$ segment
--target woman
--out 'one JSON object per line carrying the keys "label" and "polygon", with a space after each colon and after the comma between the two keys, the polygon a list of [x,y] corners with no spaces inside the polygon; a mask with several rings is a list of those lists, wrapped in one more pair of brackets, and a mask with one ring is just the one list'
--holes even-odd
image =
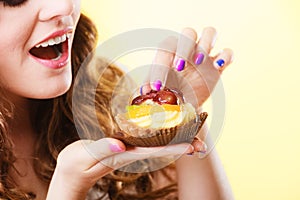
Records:
{"label": "woman", "polygon": [[[0,199],[85,199],[88,193],[91,199],[98,189],[103,198],[120,199],[163,199],[174,193],[180,199],[233,199],[215,152],[213,151],[204,159],[184,155],[176,161],[176,171],[171,166],[157,172],[138,174],[121,173],[113,170],[138,160],[175,155],[180,155],[184,152],[190,154],[195,151],[203,150],[203,143],[199,140],[194,140],[193,145],[187,144],[179,144],[166,147],[126,149],[125,145],[119,140],[110,138],[95,141],[89,140],[80,140],[77,134],[73,119],[71,105],[73,81],[80,67],[95,46],[96,40],[96,31],[92,23],[84,16],[80,14],[80,0],[0,0],[0,146],[0,162],[1,170]],[[114,126],[107,123],[111,116],[107,106],[114,86],[122,76],[122,72],[113,66],[109,66],[100,81],[97,96],[100,123],[108,134],[114,131]],[[207,52],[211,50],[215,36],[215,29],[209,28],[204,30],[200,41],[198,45]],[[231,61],[232,51],[226,49],[214,58],[215,68],[221,72]],[[174,59],[174,54],[158,51],[155,62],[171,66]],[[188,55],[195,46],[182,48],[179,41],[171,41],[176,47],[175,51]],[[188,76],[193,72],[188,67],[183,71],[184,64],[181,58],[175,66]],[[191,29],[184,29],[183,34],[195,41],[197,37],[196,33]],[[157,68],[149,80],[155,79],[156,83],[164,83],[163,78],[156,75],[161,74]],[[88,66],[97,69],[107,65],[103,62],[98,60],[95,64]],[[194,89],[201,90],[200,84],[201,80],[195,77],[193,85]],[[103,164],[104,162],[115,163],[114,169]],[[149,84],[152,89],[159,90],[161,86]],[[86,149],[87,148],[98,156],[96,160]],[[162,184],[164,192],[162,197],[158,191]],[[161,150],[159,154],[148,153],[157,149]],[[196,59],[196,64],[200,64],[201,56]],[[127,153],[139,153],[139,157]],[[126,183],[124,188],[119,186],[122,182]],[[200,106],[205,98],[196,103]],[[88,110],[83,110],[85,114],[88,118]],[[143,92],[147,91],[150,87],[144,87]],[[172,184],[176,178],[178,184]],[[92,75],[87,74],[93,82]],[[160,173],[166,176],[156,176]],[[170,183],[163,184],[166,180]]]}

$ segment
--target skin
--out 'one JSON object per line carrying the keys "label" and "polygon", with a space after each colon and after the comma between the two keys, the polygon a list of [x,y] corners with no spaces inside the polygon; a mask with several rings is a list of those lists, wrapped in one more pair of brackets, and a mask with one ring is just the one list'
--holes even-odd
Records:
{"label": "skin", "polygon": [[[20,171],[23,176],[19,176],[14,171],[10,172],[19,187],[26,191],[32,191],[37,194],[37,199],[45,199],[47,192],[47,185],[43,184],[37,177],[33,170],[32,165],[33,146],[35,141],[33,128],[31,127],[30,114],[30,109],[34,106],[28,98],[37,98],[42,99],[56,97],[66,92],[69,88],[72,80],[71,73],[71,63],[69,62],[63,67],[57,70],[46,67],[29,56],[29,50],[47,37],[52,33],[67,27],[73,28],[73,34],[80,15],[80,0],[56,0],[50,1],[30,0],[15,7],[5,6],[3,2],[0,2],[0,75],[0,83],[10,101],[14,102],[15,108],[15,117],[13,121],[8,121],[11,131],[10,135],[15,145],[14,152],[19,159],[16,163],[16,168]],[[70,45],[72,40],[73,35],[70,40]],[[71,44],[68,49],[71,50]]]}
{"label": "skin", "polygon": [[[89,188],[99,179],[113,170],[133,162],[137,157],[141,159],[171,156],[181,156],[176,162],[179,191],[179,199],[203,199],[212,200],[219,199],[230,200],[234,199],[232,192],[219,158],[216,151],[212,149],[209,154],[203,159],[199,159],[198,152],[206,150],[206,145],[202,142],[209,133],[208,128],[203,128],[198,134],[197,138],[190,144],[169,145],[165,147],[145,148],[137,147],[127,150],[123,143],[115,139],[109,138],[96,141],[79,141],[72,144],[62,151],[59,156],[57,169],[51,182],[47,200],[56,199],[63,196],[64,199],[84,199]],[[168,70],[161,70],[157,66],[168,66],[169,70],[176,67],[176,54],[190,56],[193,50],[200,48],[206,52],[211,52],[216,35],[215,29],[209,26],[203,30],[202,36],[196,43],[197,37],[196,31],[190,28],[185,28],[182,32],[182,37],[187,37],[192,38],[191,46],[185,46],[185,49],[178,48],[181,40],[175,40],[168,38],[162,44],[167,42],[169,50],[173,47],[173,51],[163,51],[159,50],[155,56],[152,68],[152,72],[149,76],[149,79],[142,90],[144,92],[151,89],[151,84],[152,76],[158,77],[160,73],[161,78],[166,76],[163,73],[168,73]],[[189,83],[193,89],[197,91],[195,106],[200,110],[202,103],[209,97],[210,91],[202,85],[208,80],[205,76],[209,77],[211,83],[210,87],[213,88],[225,68],[231,63],[233,55],[231,49],[224,49],[221,53],[207,58],[209,65],[203,67],[210,68],[204,73],[205,77],[199,75],[194,67],[188,66],[181,72],[184,76],[189,78]],[[183,91],[188,90],[182,82],[175,82]],[[221,68],[215,62],[220,59],[224,59],[225,63]],[[208,136],[207,141],[210,148],[213,145]],[[64,193],[61,188],[72,191],[72,193]],[[113,150],[109,148],[112,144],[119,147]],[[190,157],[191,152],[196,155]],[[76,154],[72,153],[76,150]]]}
{"label": "skin", "polygon": [[[29,114],[32,105],[28,98],[42,99],[55,97],[64,93],[69,89],[71,82],[71,67],[70,62],[58,70],[50,69],[37,62],[28,55],[28,51],[51,33],[71,26],[75,28],[80,13],[80,0],[30,0],[18,7],[4,7],[0,1],[0,83],[10,99],[16,106],[16,119],[10,122],[12,140],[16,145],[14,152],[22,161],[15,164],[17,169],[27,175],[22,176],[11,174],[19,186],[26,191],[32,191],[37,194],[37,199],[62,199],[69,200],[84,199],[87,192],[97,180],[115,169],[128,164],[138,159],[152,158],[170,156],[182,156],[176,161],[179,186],[179,199],[234,199],[217,155],[214,150],[204,159],[185,155],[205,149],[205,144],[201,141],[208,132],[204,129],[199,135],[200,140],[196,140],[191,144],[182,144],[151,148],[135,148],[127,149],[121,141],[110,138],[104,138],[97,141],[81,140],[68,145],[59,155],[56,168],[49,187],[40,182],[33,170],[30,158],[33,153],[33,145],[35,140]],[[209,27],[204,29],[199,39],[194,29],[187,28],[182,31],[182,37],[188,37],[192,42],[188,45],[184,44],[183,40],[166,39],[172,48],[172,52],[158,51],[153,63],[168,66],[167,70],[162,70],[154,65],[147,84],[142,91],[150,90],[152,81],[160,79],[164,84],[166,75],[171,68],[176,67],[177,54],[183,57],[191,56],[194,50],[201,47],[208,55],[212,48],[215,41],[216,33],[215,29]],[[196,75],[194,68],[187,66],[181,73],[185,76],[190,78],[193,90],[197,90],[197,94],[204,94],[205,98],[198,96],[195,104],[199,109],[210,93],[203,86],[203,78]],[[223,70],[232,62],[232,50],[224,49],[219,55],[208,56],[211,61],[210,70],[216,74],[214,82],[218,79]],[[221,58],[226,62],[222,68],[216,65],[216,61]],[[184,89],[184,85],[179,86]]]}
{"label": "skin", "polygon": [[80,0],[73,0],[61,1],[57,0],[51,1],[46,1],[30,0],[17,7],[13,7],[3,6],[3,3],[0,3],[0,32],[1,36],[0,43],[0,55],[1,59],[0,64],[0,78],[1,84],[6,90],[15,96],[34,98],[48,98],[57,96],[64,93],[69,89],[71,82],[71,64],[69,61],[66,66],[58,70],[54,70],[44,66],[40,63],[33,59],[28,55],[29,50],[47,37],[52,33],[70,27],[74,30],[80,14]]}

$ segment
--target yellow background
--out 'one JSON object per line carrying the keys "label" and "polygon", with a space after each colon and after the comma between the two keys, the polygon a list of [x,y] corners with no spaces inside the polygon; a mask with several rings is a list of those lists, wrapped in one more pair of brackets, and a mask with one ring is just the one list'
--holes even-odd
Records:
{"label": "yellow background", "polygon": [[[211,0],[207,1],[197,0],[82,0],[83,11],[95,20],[100,32],[100,42],[122,32],[138,28],[164,28],[179,31],[184,27],[189,26],[201,31],[204,26],[213,26],[218,30],[217,51],[224,47],[231,47],[235,53],[234,63],[224,72],[222,79],[226,94],[226,118],[222,134],[217,144],[217,148],[222,159],[237,200],[300,200],[300,92],[299,88],[300,80],[300,0],[254,0],[250,1],[236,0]],[[131,59],[132,65],[137,61]]]}

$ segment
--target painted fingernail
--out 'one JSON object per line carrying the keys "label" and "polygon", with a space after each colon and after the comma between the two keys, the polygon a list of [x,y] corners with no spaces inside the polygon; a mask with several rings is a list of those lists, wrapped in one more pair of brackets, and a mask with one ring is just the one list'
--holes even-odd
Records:
{"label": "painted fingernail", "polygon": [[186,64],[185,60],[181,58],[180,57],[177,61],[176,65],[176,69],[177,71],[181,71],[185,68],[185,64]]}
{"label": "painted fingernail", "polygon": [[140,95],[143,95],[143,86],[141,86],[140,89]]}
{"label": "painted fingernail", "polygon": [[217,60],[216,62],[219,67],[223,67],[225,63],[226,62],[222,59]]}
{"label": "painted fingernail", "polygon": [[203,142],[202,146],[201,147],[199,152],[205,154],[207,151],[207,147],[206,143]]}
{"label": "painted fingernail", "polygon": [[194,63],[197,65],[199,65],[203,62],[204,58],[204,54],[200,52],[201,53],[197,53],[195,56]]}
{"label": "painted fingernail", "polygon": [[153,89],[157,91],[160,91],[162,86],[162,82],[160,80],[156,80],[153,84],[154,89],[153,87]]}
{"label": "painted fingernail", "polygon": [[112,152],[124,152],[124,148],[123,150],[118,144],[110,144],[109,147]]}

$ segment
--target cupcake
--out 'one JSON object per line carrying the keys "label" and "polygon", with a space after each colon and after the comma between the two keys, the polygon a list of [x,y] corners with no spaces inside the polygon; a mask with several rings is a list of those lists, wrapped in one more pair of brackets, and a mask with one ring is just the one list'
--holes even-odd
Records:
{"label": "cupcake", "polygon": [[197,115],[194,107],[189,103],[185,103],[182,96],[177,92],[166,88],[160,91],[151,91],[147,94],[138,96],[132,100],[130,104],[126,108],[126,112],[119,114],[115,117],[117,123],[120,129],[121,130],[113,136],[130,145],[143,147],[160,146],[185,142],[191,142],[203,124],[207,116],[206,112]]}

